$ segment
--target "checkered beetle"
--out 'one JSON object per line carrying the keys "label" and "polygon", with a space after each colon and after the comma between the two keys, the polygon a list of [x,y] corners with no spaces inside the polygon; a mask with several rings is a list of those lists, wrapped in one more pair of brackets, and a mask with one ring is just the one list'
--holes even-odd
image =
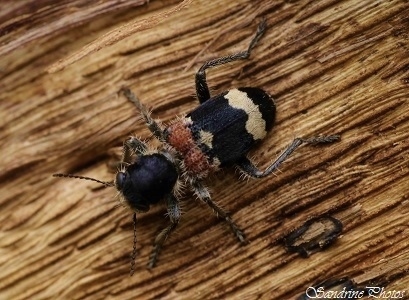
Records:
{"label": "checkered beetle", "polygon": [[[266,23],[264,19],[259,25],[256,33],[247,50],[205,62],[196,74],[196,92],[200,105],[182,118],[178,118],[165,128],[151,117],[147,109],[128,88],[122,88],[121,92],[137,107],[151,132],[163,145],[154,151],[143,141],[135,137],[130,137],[124,144],[120,170],[116,175],[114,182],[105,182],[87,177],[68,174],[53,174],[57,177],[70,177],[91,180],[110,186],[114,186],[119,192],[123,203],[135,212],[145,212],[162,200],[166,203],[170,224],[156,237],[148,265],[149,269],[155,266],[161,249],[165,241],[177,227],[181,216],[179,200],[181,192],[179,187],[186,185],[220,217],[225,220],[241,243],[247,243],[244,233],[228,214],[213,201],[208,190],[202,182],[209,174],[229,165],[235,165],[245,174],[251,177],[262,178],[272,173],[302,144],[330,143],[339,140],[339,135],[333,135],[306,139],[296,138],[280,156],[264,171],[260,171],[247,157],[248,153],[257,142],[263,139],[274,124],[276,108],[272,97],[262,89],[253,87],[245,87],[232,89],[212,97],[206,81],[206,69],[232,62],[249,58],[251,51],[266,31]],[[134,251],[132,255],[132,273],[134,268],[136,233],[134,233]],[[134,212],[134,229],[137,216]]]}

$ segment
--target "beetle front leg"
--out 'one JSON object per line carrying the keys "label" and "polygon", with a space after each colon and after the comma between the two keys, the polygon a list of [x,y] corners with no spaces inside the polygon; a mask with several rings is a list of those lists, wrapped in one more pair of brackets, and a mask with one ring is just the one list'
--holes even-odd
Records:
{"label": "beetle front leg", "polygon": [[168,214],[171,222],[166,228],[159,233],[155,239],[154,246],[148,264],[148,268],[153,268],[156,264],[158,257],[163,245],[166,240],[176,228],[179,222],[181,215],[181,211],[179,203],[176,197],[172,194],[167,196],[166,201]]}
{"label": "beetle front leg", "polygon": [[151,117],[149,112],[146,107],[142,104],[132,91],[128,88],[122,87],[124,88],[121,88],[120,92],[122,92],[130,102],[134,103],[137,108],[138,108],[148,127],[155,137],[162,142],[166,142],[165,141],[163,130],[159,124]]}

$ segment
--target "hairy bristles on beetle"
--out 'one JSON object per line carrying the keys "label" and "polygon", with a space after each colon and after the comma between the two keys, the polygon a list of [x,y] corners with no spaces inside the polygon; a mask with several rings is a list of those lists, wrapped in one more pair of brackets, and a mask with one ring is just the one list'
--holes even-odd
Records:
{"label": "hairy bristles on beetle", "polygon": [[[338,135],[308,138],[296,138],[284,152],[264,171],[260,171],[246,156],[256,143],[262,140],[273,127],[276,109],[272,97],[262,89],[253,87],[234,88],[211,98],[206,79],[206,69],[248,58],[252,49],[263,35],[266,29],[266,23],[264,19],[259,25],[256,33],[247,50],[205,62],[196,74],[196,92],[200,105],[182,118],[177,118],[166,127],[155,121],[142,103],[128,88],[120,89],[126,98],[136,106],[152,134],[161,142],[161,146],[152,150],[147,143],[135,137],[131,137],[124,142],[120,167],[113,184],[75,175],[61,174],[56,175],[97,181],[108,186],[115,186],[123,202],[134,212],[147,212],[151,206],[163,200],[167,207],[167,214],[171,223],[156,237],[148,265],[149,269],[155,266],[158,256],[165,241],[177,227],[181,214],[179,199],[182,194],[182,186],[191,189],[197,197],[228,223],[237,239],[242,243],[247,243],[244,233],[225,211],[218,206],[211,198],[209,191],[202,182],[209,174],[229,165],[235,165],[247,176],[261,178],[273,173],[301,144],[331,143],[339,139]],[[132,259],[136,256],[135,243]],[[134,264],[132,260],[131,275],[134,270]],[[134,244],[136,240],[136,233],[134,233]],[[134,214],[134,229],[136,218]]]}

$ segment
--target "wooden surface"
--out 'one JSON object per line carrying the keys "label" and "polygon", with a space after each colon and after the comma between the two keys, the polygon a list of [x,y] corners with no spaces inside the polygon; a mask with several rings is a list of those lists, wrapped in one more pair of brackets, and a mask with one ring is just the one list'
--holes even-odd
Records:
{"label": "wooden surface", "polygon": [[[51,64],[72,54],[102,35],[126,23],[162,13],[176,6],[181,1],[104,1],[105,7],[81,0],[60,2],[58,6],[52,1],[3,1],[0,5],[0,99],[1,186],[0,205],[0,299],[295,299],[310,286],[327,279],[347,276],[357,282],[379,284],[387,290],[406,291],[405,297],[409,298],[409,229],[408,174],[409,10],[407,1],[222,1],[194,1],[187,7],[162,20],[156,25],[92,54],[52,75],[45,71]],[[269,29],[248,60],[209,71],[208,80],[214,94],[235,86],[258,86],[275,96],[277,107],[277,123],[264,142],[251,154],[261,167],[267,166],[294,138],[325,134],[342,134],[342,141],[325,147],[300,147],[275,175],[259,180],[242,181],[233,168],[217,174],[208,181],[213,197],[245,231],[251,243],[245,246],[239,245],[227,226],[187,192],[183,199],[184,214],[177,232],[167,241],[156,269],[147,270],[146,266],[155,234],[166,224],[164,207],[156,207],[145,214],[138,214],[136,272],[129,278],[129,264],[133,235],[131,213],[118,206],[115,190],[87,181],[54,178],[50,175],[57,172],[74,173],[109,181],[114,177],[107,167],[113,147],[118,147],[130,133],[147,139],[149,135],[135,108],[116,93],[122,85],[129,86],[153,112],[153,116],[166,122],[196,107],[194,74],[205,60],[245,49],[261,17],[267,18]],[[280,239],[309,220],[320,215],[331,215],[343,223],[343,233],[333,246],[306,259],[287,252]]]}

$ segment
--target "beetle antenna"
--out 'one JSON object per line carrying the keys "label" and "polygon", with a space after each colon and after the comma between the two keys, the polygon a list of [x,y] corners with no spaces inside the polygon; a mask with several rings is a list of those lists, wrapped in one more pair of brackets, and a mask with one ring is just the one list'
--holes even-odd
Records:
{"label": "beetle antenna", "polygon": [[104,185],[108,187],[113,187],[114,185],[114,183],[112,182],[107,182],[96,179],[89,177],[82,176],[71,174],[67,174],[58,173],[51,175],[54,177],[59,177],[72,178],[86,180],[97,182]]}
{"label": "beetle antenna", "polygon": [[136,213],[134,213],[133,216],[133,225],[134,233],[133,246],[133,250],[131,256],[131,263],[130,272],[130,276],[134,276],[133,275],[135,271],[135,265],[136,251],[137,253],[136,246],[136,241],[137,243],[136,236]]}

